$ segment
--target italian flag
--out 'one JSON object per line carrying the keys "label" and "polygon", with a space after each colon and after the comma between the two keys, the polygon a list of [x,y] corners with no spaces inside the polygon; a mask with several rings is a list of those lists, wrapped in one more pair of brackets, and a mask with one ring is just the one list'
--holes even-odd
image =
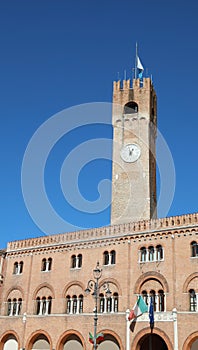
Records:
{"label": "italian flag", "polygon": [[138,317],[139,315],[140,317],[143,313],[148,312],[148,307],[144,301],[142,297],[143,296],[139,296],[137,301],[134,306],[132,310],[130,311],[128,319],[130,321]]}
{"label": "italian flag", "polygon": [[[98,344],[104,340],[104,334],[102,333],[98,333],[96,337],[96,344]],[[89,342],[92,344],[94,344],[94,339],[93,335],[89,332]]]}

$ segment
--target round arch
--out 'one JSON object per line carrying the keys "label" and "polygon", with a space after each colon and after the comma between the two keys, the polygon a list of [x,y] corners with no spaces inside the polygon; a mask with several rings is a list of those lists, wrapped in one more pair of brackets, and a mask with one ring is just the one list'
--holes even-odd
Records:
{"label": "round arch", "polygon": [[43,338],[47,340],[49,343],[50,349],[52,349],[52,340],[50,336],[46,331],[42,330],[39,330],[31,334],[28,340],[27,339],[27,343],[25,349],[30,350],[32,350],[32,348],[36,340],[43,336]]}
{"label": "round arch", "polygon": [[[133,341],[132,345],[131,350],[138,350],[142,349],[140,348],[142,340],[143,339],[144,339],[147,334],[147,336],[149,335],[151,331],[150,332],[150,327],[148,327],[138,332]],[[166,345],[168,350],[174,350],[173,346],[168,336],[163,331],[158,328],[155,327],[152,334],[155,335],[159,336],[164,342]]]}
{"label": "round arch", "polygon": [[75,340],[79,339],[79,341],[82,345],[82,348],[85,350],[86,350],[86,346],[85,341],[82,335],[77,331],[71,329],[64,332],[59,339],[57,345],[57,349],[62,350],[64,349],[64,346],[66,342],[72,339],[76,339]]}
{"label": "round arch", "polygon": [[18,336],[16,332],[14,331],[8,331],[6,332],[1,336],[0,341],[0,350],[3,350],[4,346],[5,343],[7,343],[5,342],[9,340],[9,338],[14,339],[15,339],[18,344],[18,349],[20,349],[19,337]]}
{"label": "round arch", "polygon": [[134,101],[130,101],[124,105],[124,108],[123,113],[126,114],[133,114],[138,112],[138,104]]}
{"label": "round arch", "polygon": [[161,284],[163,288],[165,293],[168,293],[169,291],[169,289],[167,281],[163,275],[157,272],[153,271],[149,271],[141,275],[136,282],[134,288],[134,294],[139,294],[142,284],[146,282],[147,280],[152,279],[158,280]]}
{"label": "round arch", "polygon": [[197,341],[198,341],[198,331],[196,332],[194,332],[188,336],[183,345],[183,346],[182,350],[191,350],[191,348],[194,342]]}

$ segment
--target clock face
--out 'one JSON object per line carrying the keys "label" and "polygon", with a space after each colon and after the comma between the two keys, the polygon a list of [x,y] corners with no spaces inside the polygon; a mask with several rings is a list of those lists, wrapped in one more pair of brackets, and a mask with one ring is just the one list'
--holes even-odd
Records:
{"label": "clock face", "polygon": [[123,146],[120,152],[121,157],[124,161],[129,163],[137,161],[140,156],[141,152],[140,147],[138,145],[134,144],[128,144],[124,146]]}

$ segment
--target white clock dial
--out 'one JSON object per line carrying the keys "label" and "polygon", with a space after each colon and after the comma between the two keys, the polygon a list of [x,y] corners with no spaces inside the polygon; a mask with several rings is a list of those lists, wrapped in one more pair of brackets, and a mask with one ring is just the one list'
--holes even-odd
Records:
{"label": "white clock dial", "polygon": [[124,161],[129,163],[137,161],[140,156],[141,152],[140,147],[138,145],[134,144],[128,144],[124,146],[123,146],[120,152],[121,157]]}

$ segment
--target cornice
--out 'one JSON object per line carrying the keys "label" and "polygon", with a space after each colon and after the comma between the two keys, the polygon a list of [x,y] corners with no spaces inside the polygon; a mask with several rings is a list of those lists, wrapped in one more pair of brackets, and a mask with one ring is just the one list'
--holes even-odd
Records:
{"label": "cornice", "polygon": [[34,238],[9,242],[7,246],[6,255],[21,253],[32,253],[41,254],[48,251],[74,250],[92,248],[98,246],[106,246],[114,244],[129,243],[139,241],[151,240],[159,238],[170,237],[175,238],[181,235],[191,235],[198,230],[198,213],[159,219],[155,219],[109,226],[79,231]]}

